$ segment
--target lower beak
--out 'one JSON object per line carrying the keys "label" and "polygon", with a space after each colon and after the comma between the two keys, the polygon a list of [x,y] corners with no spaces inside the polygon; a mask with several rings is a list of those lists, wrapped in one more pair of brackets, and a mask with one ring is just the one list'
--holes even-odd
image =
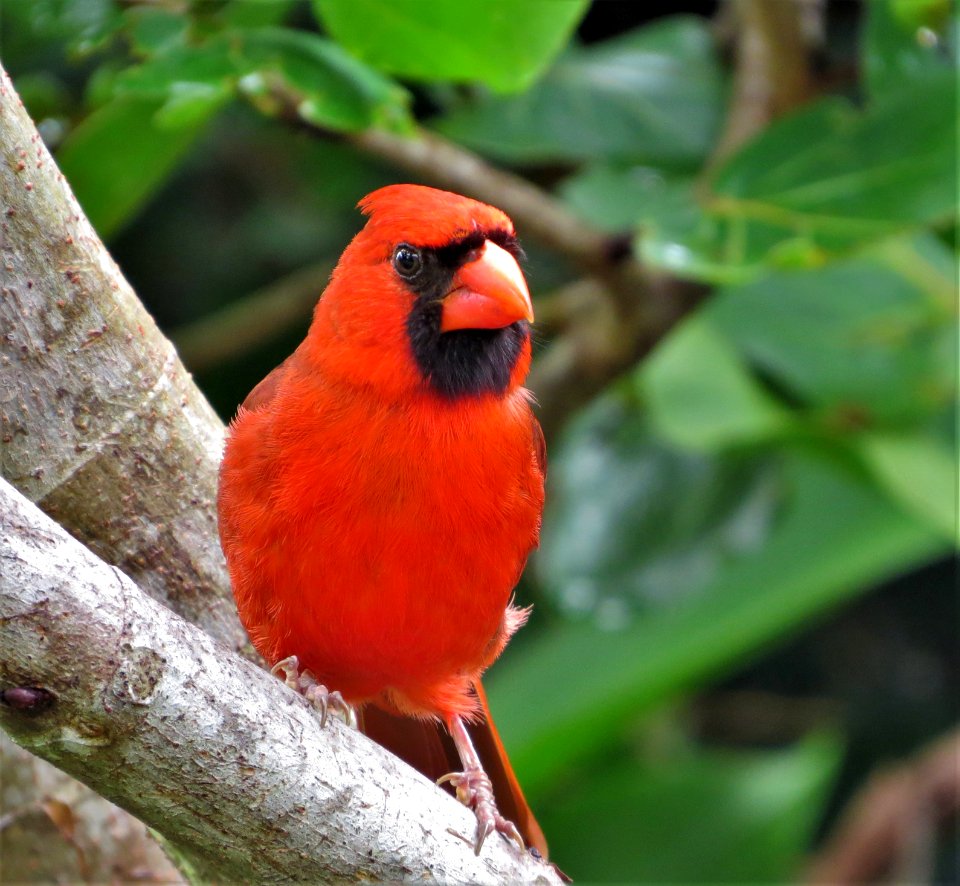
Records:
{"label": "lower beak", "polygon": [[534,317],[532,303],[525,279],[515,258],[507,251],[490,240],[486,240],[477,258],[463,265],[454,276],[451,287],[442,300],[441,332],[463,329],[491,329],[502,328],[522,319],[532,322]]}

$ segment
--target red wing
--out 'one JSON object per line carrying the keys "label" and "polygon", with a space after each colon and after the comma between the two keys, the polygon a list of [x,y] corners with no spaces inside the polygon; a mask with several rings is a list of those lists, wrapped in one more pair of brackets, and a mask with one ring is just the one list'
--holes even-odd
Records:
{"label": "red wing", "polygon": [[257,384],[244,400],[240,408],[245,410],[252,411],[269,404],[273,399],[281,382],[291,367],[291,361],[297,356],[295,352]]}
{"label": "red wing", "polygon": [[547,462],[546,441],[541,427],[535,416],[531,412],[532,435],[535,457],[542,476],[546,479],[547,467]]}

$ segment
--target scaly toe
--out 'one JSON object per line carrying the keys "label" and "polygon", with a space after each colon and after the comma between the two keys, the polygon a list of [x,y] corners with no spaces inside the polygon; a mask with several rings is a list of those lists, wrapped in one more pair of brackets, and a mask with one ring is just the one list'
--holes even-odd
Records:
{"label": "scaly toe", "polygon": [[356,729],[358,722],[355,710],[343,697],[339,691],[329,691],[309,670],[299,671],[299,657],[292,655],[276,663],[271,669],[271,674],[275,676],[282,675],[286,686],[302,694],[310,704],[321,713],[321,728],[325,727],[329,711],[333,711],[341,716],[346,725]]}
{"label": "scaly toe", "polygon": [[299,660],[296,655],[292,655],[279,661],[272,667],[270,672],[272,676],[278,676],[282,675],[285,685],[293,689],[299,689]]}
{"label": "scaly toe", "polygon": [[481,770],[469,770],[461,773],[450,773],[437,780],[437,784],[449,783],[455,788],[458,800],[473,810],[477,820],[477,827],[474,848],[475,854],[479,855],[486,838],[495,831],[516,842],[522,851],[526,848],[523,839],[515,825],[500,814],[496,806],[491,783],[486,773]]}

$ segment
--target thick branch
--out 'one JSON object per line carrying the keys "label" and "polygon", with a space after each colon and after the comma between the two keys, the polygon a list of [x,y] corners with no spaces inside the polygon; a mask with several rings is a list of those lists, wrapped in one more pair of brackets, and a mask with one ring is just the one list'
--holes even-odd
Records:
{"label": "thick branch", "polygon": [[235,649],[247,643],[229,594],[226,571],[216,538],[216,479],[224,428],[92,229],[19,100],[6,73],[0,67],[0,309],[2,388],[0,399],[0,474],[103,558],[120,567],[148,592]]}
{"label": "thick branch", "polygon": [[[250,650],[230,596],[224,563],[215,539],[216,472],[224,429],[100,242],[50,156],[4,70],[0,69],[0,473],[107,561],[122,568],[146,590],[232,648]],[[76,818],[72,839],[86,872],[109,871],[116,877],[131,857],[131,840],[143,833],[143,826],[112,805],[34,760],[33,797],[26,787],[16,795],[15,813],[54,801],[67,805]],[[96,839],[107,823],[111,834],[131,834],[130,841]],[[22,851],[43,834],[35,827],[17,843]],[[138,857],[156,861],[156,851],[141,845]],[[12,800],[11,779],[4,779],[2,801]],[[96,842],[95,853],[84,854],[87,835]],[[169,868],[151,863],[151,875]],[[69,877],[70,867],[57,873]]]}
{"label": "thick branch", "polygon": [[352,879],[493,883],[514,882],[559,883],[552,869],[502,840],[489,840],[480,857],[446,828],[472,834],[473,814],[380,747],[336,721],[321,731],[318,718],[301,697],[144,594],[123,573],[104,564],[6,483],[0,480],[0,680],[4,688],[0,722],[19,743],[82,780],[162,833],[205,879],[246,882],[311,882]]}

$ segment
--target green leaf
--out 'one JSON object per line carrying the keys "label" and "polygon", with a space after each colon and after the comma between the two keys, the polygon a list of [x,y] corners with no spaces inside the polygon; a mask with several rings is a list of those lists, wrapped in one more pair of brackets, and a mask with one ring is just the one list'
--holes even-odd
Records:
{"label": "green leaf", "polygon": [[865,7],[866,21],[862,53],[866,87],[874,102],[882,102],[887,95],[915,85],[929,76],[939,74],[953,63],[947,45],[949,41],[948,27],[952,4],[947,0],[874,0]]}
{"label": "green leaf", "polygon": [[170,128],[187,127],[202,123],[211,117],[232,98],[233,92],[228,84],[208,84],[192,82],[181,82],[172,85],[167,99],[154,116],[154,122],[158,128]]}
{"label": "green leaf", "polygon": [[929,434],[917,433],[909,434],[876,433],[863,435],[858,441],[860,451],[873,471],[893,497],[936,529],[946,538],[956,543],[958,539],[958,484],[956,447]]}
{"label": "green leaf", "polygon": [[298,111],[304,119],[317,125],[341,131],[351,131],[375,125],[402,130],[409,126],[408,95],[404,89],[354,58],[334,42],[306,32],[283,28],[262,28],[238,33],[234,39],[234,47],[239,56],[239,65],[244,74],[262,77],[272,71],[279,73],[290,87],[302,97]]}
{"label": "green leaf", "polygon": [[920,421],[945,409],[955,395],[955,311],[943,297],[952,285],[942,272],[951,267],[948,251],[933,237],[889,241],[855,258],[814,271],[774,274],[754,282],[722,290],[704,309],[711,323],[767,374],[792,393],[821,411],[824,423],[840,431],[878,424],[893,425]]}
{"label": "green leaf", "polygon": [[115,93],[119,96],[134,96],[144,99],[165,100],[179,91],[194,89],[201,87],[217,91],[224,88],[232,89],[238,76],[238,66],[233,56],[230,43],[224,36],[197,45],[177,43],[152,57],[143,63],[127,69],[118,75],[114,82]]}
{"label": "green leaf", "polygon": [[[560,194],[579,215],[598,227],[613,231],[638,228],[635,249],[639,257],[647,264],[681,277],[717,284],[744,282],[756,278],[772,268],[809,268],[821,266],[830,254],[824,245],[790,227],[743,218],[709,214],[700,203],[698,178],[688,175],[671,175],[652,167],[642,165],[594,164],[563,182]],[[849,242],[839,246],[849,252]]]}
{"label": "green leaf", "polygon": [[560,795],[537,809],[539,821],[557,850],[565,871],[577,882],[669,883],[782,883],[794,880],[822,811],[841,759],[841,744],[829,734],[814,734],[789,749],[766,752],[743,752],[715,750],[681,753],[591,770],[590,777],[569,783]]}
{"label": "green leaf", "polygon": [[29,4],[22,4],[28,11],[31,30],[35,33],[49,38],[68,39],[71,52],[84,56],[99,48],[115,32],[122,22],[121,12],[113,0],[30,0]]}
{"label": "green leaf", "polygon": [[548,594],[556,598],[560,607],[573,614],[591,613],[598,622],[614,628],[676,596],[694,597],[721,573],[730,560],[762,546],[772,529],[782,501],[783,479],[776,460],[754,457],[718,457],[673,449],[649,430],[647,419],[627,391],[606,397],[589,411],[589,420],[576,423],[561,450],[551,456],[551,494],[543,529],[542,550],[534,562]]}
{"label": "green leaf", "polygon": [[723,78],[706,22],[689,16],[666,19],[587,48],[571,48],[534,87],[518,97],[482,99],[450,114],[435,124],[440,132],[475,149],[506,161],[527,162],[578,161],[617,158],[681,168],[697,168],[715,140],[723,109]]}
{"label": "green leaf", "polygon": [[135,6],[125,12],[127,34],[134,49],[142,55],[154,55],[184,42],[189,28],[190,19],[183,15],[165,9]]}
{"label": "green leaf", "polygon": [[[784,466],[791,494],[766,543],[730,560],[699,594],[687,595],[683,586],[673,585],[675,599],[618,631],[602,630],[593,621],[559,627],[506,654],[505,661],[492,669],[487,680],[494,716],[528,796],[536,794],[579,758],[608,745],[627,723],[706,680],[715,680],[739,661],[886,577],[945,552],[942,537],[899,509],[860,476],[812,453],[789,452]],[[603,470],[614,477],[593,495],[581,499],[578,506],[600,516],[612,506],[607,497],[630,478],[614,460]],[[582,426],[597,420],[609,406],[601,402],[577,421]],[[541,557],[552,558],[559,553],[550,541],[552,531],[546,524]],[[557,507],[573,508],[575,503],[561,504],[562,490],[553,487],[550,521]],[[552,463],[577,457],[577,450],[554,455]],[[592,457],[602,465],[606,453],[598,448]],[[621,530],[635,540],[631,526]]]}
{"label": "green leaf", "polygon": [[94,112],[66,137],[56,155],[57,162],[95,228],[104,238],[113,235],[136,213],[164,181],[197,138],[206,119],[196,116],[189,123],[174,129],[159,128],[154,120],[161,103],[154,99],[122,98],[108,104]]}
{"label": "green leaf", "polygon": [[946,72],[857,112],[840,99],[828,98],[776,123],[727,162],[714,179],[714,194],[706,204],[710,212],[736,218],[751,219],[839,238],[869,240],[898,230],[950,219],[956,207],[956,180],[955,85],[953,72]]}
{"label": "green leaf", "polygon": [[517,91],[529,86],[563,47],[586,10],[589,0],[478,0],[313,0],[314,10],[326,29],[349,51],[380,70],[414,80],[437,81],[480,81],[499,91]]}
{"label": "green leaf", "polygon": [[167,99],[168,104],[160,118],[168,123],[191,119],[191,115],[239,89],[252,96],[266,96],[277,83],[298,100],[297,111],[308,122],[338,131],[352,131],[374,125],[403,129],[409,126],[408,97],[403,89],[358,61],[332,41],[304,31],[269,27],[223,32],[200,44],[176,46],[121,74],[116,81],[117,93]]}
{"label": "green leaf", "polygon": [[587,166],[564,180],[559,187],[559,196],[585,220],[599,228],[613,232],[632,229],[643,219],[651,202],[661,202],[668,188],[676,187],[676,179],[666,176],[658,168],[641,165],[622,166],[616,164],[596,163]]}
{"label": "green leaf", "polygon": [[753,378],[730,341],[716,331],[701,314],[688,320],[670,334],[645,363],[638,381],[646,395],[651,419],[657,430],[682,447],[705,449],[719,448],[735,443],[752,442],[773,436],[785,430],[790,422],[789,414],[768,395]]}

